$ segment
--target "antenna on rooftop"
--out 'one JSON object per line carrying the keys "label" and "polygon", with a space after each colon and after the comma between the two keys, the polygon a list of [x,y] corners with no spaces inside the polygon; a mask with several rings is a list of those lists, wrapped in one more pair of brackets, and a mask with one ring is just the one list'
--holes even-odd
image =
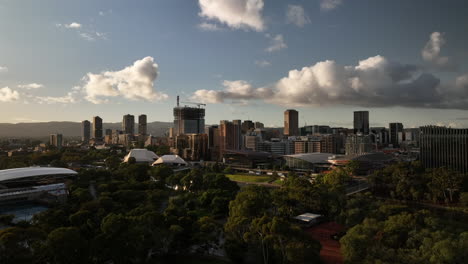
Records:
{"label": "antenna on rooftop", "polygon": [[177,95],[177,107],[179,107],[179,95]]}

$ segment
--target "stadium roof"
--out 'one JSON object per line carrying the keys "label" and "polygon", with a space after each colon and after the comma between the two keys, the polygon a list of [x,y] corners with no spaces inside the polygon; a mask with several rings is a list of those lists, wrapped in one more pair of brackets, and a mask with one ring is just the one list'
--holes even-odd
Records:
{"label": "stadium roof", "polygon": [[177,155],[164,155],[154,162],[153,165],[164,164],[173,164],[184,165],[188,165],[188,163],[180,157]]}
{"label": "stadium roof", "polygon": [[311,163],[328,163],[328,161],[330,157],[335,155],[336,154],[326,153],[305,153],[303,154],[286,155],[283,157],[289,158],[293,158],[298,159]]}
{"label": "stadium roof", "polygon": [[128,160],[132,157],[134,157],[137,163],[143,162],[147,162],[148,163],[153,162],[159,158],[155,153],[146,149],[132,149],[125,157],[123,162],[128,162]]}
{"label": "stadium roof", "polygon": [[0,170],[0,182],[5,181],[18,179],[31,177],[51,175],[76,175],[78,172],[68,169],[64,168],[46,167],[28,167],[24,168],[18,168],[12,169]]}

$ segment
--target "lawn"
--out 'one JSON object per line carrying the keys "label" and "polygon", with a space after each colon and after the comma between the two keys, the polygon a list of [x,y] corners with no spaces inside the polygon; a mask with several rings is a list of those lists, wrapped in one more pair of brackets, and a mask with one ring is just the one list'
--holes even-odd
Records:
{"label": "lawn", "polygon": [[233,181],[243,182],[258,183],[268,182],[270,180],[270,176],[264,175],[255,175],[237,174],[228,174],[227,177]]}

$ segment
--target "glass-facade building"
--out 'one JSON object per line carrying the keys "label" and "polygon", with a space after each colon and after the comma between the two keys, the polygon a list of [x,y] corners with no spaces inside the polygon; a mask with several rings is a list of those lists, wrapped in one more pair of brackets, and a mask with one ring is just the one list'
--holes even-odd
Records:
{"label": "glass-facade building", "polygon": [[468,173],[468,129],[458,129],[433,126],[420,127],[421,132],[420,137],[420,159],[423,165],[427,168],[435,168],[444,167],[464,173]]}

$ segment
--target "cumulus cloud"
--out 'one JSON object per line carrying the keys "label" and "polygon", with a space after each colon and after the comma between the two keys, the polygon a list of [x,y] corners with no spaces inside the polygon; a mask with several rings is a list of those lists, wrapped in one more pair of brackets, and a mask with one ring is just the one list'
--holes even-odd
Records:
{"label": "cumulus cloud", "polygon": [[326,11],[331,10],[336,8],[340,5],[342,4],[342,0],[321,0],[320,5],[320,7],[321,9]]}
{"label": "cumulus cloud", "polygon": [[442,47],[446,44],[446,41],[443,34],[439,32],[433,32],[430,36],[429,40],[423,48],[421,53],[423,60],[431,64],[431,66],[441,69],[452,69],[452,70],[456,68],[456,66],[453,62],[449,61],[449,57],[445,56],[441,56],[441,51]]}
{"label": "cumulus cloud", "polygon": [[73,23],[63,25],[67,28],[76,29],[78,29],[82,27],[82,25],[81,24],[76,22],[71,22]]}
{"label": "cumulus cloud", "polygon": [[203,22],[198,25],[198,28],[204,31],[220,31],[223,29],[220,27],[216,24],[205,22]]}
{"label": "cumulus cloud", "polygon": [[457,78],[453,83],[441,84],[440,80],[432,74],[426,73],[418,66],[392,61],[382,56],[378,55],[360,61],[355,65],[341,65],[332,60],[321,61],[310,66],[289,71],[288,75],[271,85],[257,89],[247,82],[241,80],[235,81],[224,81],[222,90],[200,90],[195,92],[194,97],[199,100],[214,103],[219,103],[228,100],[234,101],[239,100],[261,100],[271,103],[284,106],[301,106],[344,105],[366,107],[390,107],[394,106],[430,108],[468,109],[468,73]]}
{"label": "cumulus cloud", "polygon": [[266,34],[266,37],[270,39],[270,45],[264,50],[268,52],[273,52],[278,51],[282,49],[287,48],[287,45],[284,40],[283,36],[280,34],[275,35],[277,36],[271,36],[270,34]]}
{"label": "cumulus cloud", "polygon": [[0,73],[8,72],[8,68],[5,66],[0,66]]}
{"label": "cumulus cloud", "polygon": [[266,67],[271,66],[271,63],[269,61],[263,60],[258,60],[254,62],[256,63],[255,64],[260,67]]}
{"label": "cumulus cloud", "polygon": [[18,85],[18,88],[30,90],[35,89],[43,88],[44,86],[44,85],[36,83],[29,83],[31,84],[26,84]]}
{"label": "cumulus cloud", "polygon": [[192,97],[192,99],[209,103],[221,103],[227,100],[247,100],[265,98],[272,96],[272,92],[270,89],[262,88],[254,88],[251,84],[247,82],[242,80],[234,81],[229,81],[225,80],[222,84],[224,86],[224,90],[220,91],[210,90],[200,90],[196,91]]}
{"label": "cumulus cloud", "polygon": [[299,27],[302,27],[311,22],[310,19],[305,12],[302,6],[298,5],[288,5],[287,11],[286,14],[286,19],[287,23],[294,24]]}
{"label": "cumulus cloud", "polygon": [[200,12],[198,15],[209,20],[214,20],[227,25],[228,26],[235,29],[252,29],[256,31],[263,31],[265,27],[262,15],[264,4],[263,0],[199,0]]}
{"label": "cumulus cloud", "polygon": [[0,102],[11,102],[19,100],[20,96],[18,92],[9,88],[10,87],[2,87],[4,88],[0,88]]}
{"label": "cumulus cloud", "polygon": [[121,97],[132,100],[144,100],[151,101],[168,99],[168,95],[158,92],[154,90],[154,82],[158,75],[158,66],[152,57],[147,57],[136,61],[131,65],[119,71],[105,71],[97,74],[89,73],[83,78],[86,83],[82,88],[86,95],[86,100],[96,104],[103,103],[112,97]]}

